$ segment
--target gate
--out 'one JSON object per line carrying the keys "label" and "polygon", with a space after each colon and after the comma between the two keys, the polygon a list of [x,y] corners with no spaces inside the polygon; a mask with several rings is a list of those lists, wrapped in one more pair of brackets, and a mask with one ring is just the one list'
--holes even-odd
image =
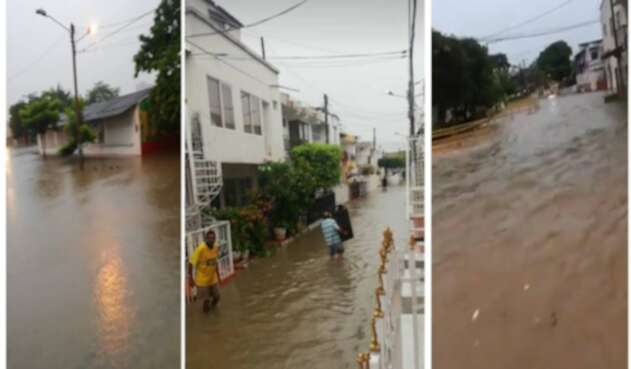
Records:
{"label": "gate", "polygon": [[219,246],[219,252],[218,269],[220,278],[224,280],[232,276],[234,272],[233,254],[230,227],[230,223],[227,221],[218,221],[206,227],[187,232],[186,239],[186,249],[187,263],[190,256],[198,245],[203,241],[208,230],[214,230],[216,235],[216,239]]}

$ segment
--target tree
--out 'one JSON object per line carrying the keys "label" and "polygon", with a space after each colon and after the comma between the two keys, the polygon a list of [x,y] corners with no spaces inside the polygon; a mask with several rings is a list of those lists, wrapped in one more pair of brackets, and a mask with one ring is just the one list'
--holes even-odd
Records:
{"label": "tree", "polygon": [[25,137],[28,137],[28,130],[25,123],[21,117],[20,112],[27,104],[27,103],[23,101],[19,101],[9,107],[9,126],[11,130],[13,137],[17,139]]}
{"label": "tree", "polygon": [[[82,122],[79,130],[76,129],[78,122],[75,109],[71,107],[66,107],[64,113],[67,118],[67,124],[64,128],[67,137],[69,137],[69,141],[59,150],[59,154],[63,156],[68,156],[73,154],[78,147],[77,142],[77,134],[79,134],[81,143],[92,142],[95,140],[96,136],[89,124]],[[82,99],[79,99],[79,106],[82,110],[86,102]]]}
{"label": "tree", "polygon": [[166,134],[179,132],[180,126],[180,9],[180,0],[162,0],[155,14],[150,36],[140,35],[141,49],[134,57],[136,67],[135,72],[136,78],[140,72],[150,72],[157,71],[156,85],[152,90],[150,96],[150,112],[151,122],[158,134]]}
{"label": "tree", "polygon": [[60,104],[57,99],[47,95],[46,95],[31,101],[20,110],[20,116],[26,127],[36,133],[42,135],[43,156],[46,157],[46,141],[43,137],[49,128],[53,127],[54,128],[59,120],[59,108]]}
{"label": "tree", "polygon": [[438,116],[438,122],[445,122],[448,111],[459,120],[463,121],[484,114],[487,109],[495,105],[502,97],[502,90],[495,72],[496,68],[504,68],[508,63],[506,56],[502,54],[489,56],[487,48],[483,46],[476,40],[472,38],[460,38],[444,35],[437,31],[432,32],[432,55],[433,59],[432,78],[433,98]]}
{"label": "tree", "polygon": [[565,79],[570,77],[572,73],[572,63],[570,58],[572,54],[572,50],[568,44],[564,41],[557,41],[547,46],[539,55],[536,61],[536,66],[543,72],[545,76],[555,81],[562,81]]}
{"label": "tree", "polygon": [[120,88],[115,88],[99,80],[94,86],[94,87],[87,92],[87,104],[107,101],[115,97],[119,96]]}
{"label": "tree", "polygon": [[65,90],[58,84],[56,87],[52,87],[42,92],[41,96],[50,98],[55,99],[59,102],[59,111],[62,112],[64,111],[66,107],[70,107],[74,104],[74,100],[70,92]]}

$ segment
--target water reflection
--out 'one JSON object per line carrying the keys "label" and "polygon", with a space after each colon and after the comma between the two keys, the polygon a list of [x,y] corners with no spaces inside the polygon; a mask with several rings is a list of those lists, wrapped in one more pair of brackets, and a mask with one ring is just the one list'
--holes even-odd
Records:
{"label": "water reflection", "polygon": [[[30,150],[11,149],[7,180],[8,200],[7,270],[8,368],[177,368],[180,362],[179,261],[179,155],[154,156],[142,159],[88,160],[84,171],[80,171],[73,160],[53,159],[42,160]],[[161,196],[148,195],[157,191]]]}

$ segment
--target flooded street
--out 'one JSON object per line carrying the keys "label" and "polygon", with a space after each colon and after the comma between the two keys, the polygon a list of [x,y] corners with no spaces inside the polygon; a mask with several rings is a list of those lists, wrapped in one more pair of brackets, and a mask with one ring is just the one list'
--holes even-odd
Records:
{"label": "flooded street", "polygon": [[204,316],[199,302],[187,305],[187,368],[192,369],[273,369],[290,368],[333,369],[357,368],[356,357],[358,351],[367,351],[370,338],[370,319],[374,305],[374,291],[377,285],[378,251],[381,245],[382,233],[388,225],[392,228],[396,242],[404,242],[408,234],[405,216],[405,189],[401,186],[390,186],[386,192],[377,189],[366,198],[354,201],[348,205],[356,238],[345,243],[346,253],[343,262],[330,260],[319,228],[306,234],[271,257],[252,261],[248,269],[239,272],[235,279],[221,289],[222,299],[216,311]]}
{"label": "flooded street", "polygon": [[434,154],[433,169],[433,282],[433,351],[434,369],[516,368],[626,368],[627,345],[627,137],[626,106],[620,103],[604,104],[602,93],[563,96],[540,101],[540,109],[532,114],[524,112],[502,119],[485,139],[459,149]]}
{"label": "flooded street", "polygon": [[31,149],[8,149],[7,166],[7,269],[8,368],[90,369],[97,368],[178,368],[180,361],[180,179],[179,158],[177,154],[151,156],[143,159],[87,160],[85,169],[82,173],[75,162],[57,158],[42,159]]}

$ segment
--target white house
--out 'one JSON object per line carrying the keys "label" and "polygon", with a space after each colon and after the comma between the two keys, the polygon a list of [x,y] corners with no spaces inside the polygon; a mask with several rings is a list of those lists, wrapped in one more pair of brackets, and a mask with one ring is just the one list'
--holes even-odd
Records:
{"label": "white house", "polygon": [[[210,0],[186,0],[186,98],[187,149],[192,153],[195,140],[203,149],[203,159],[216,163],[216,175],[224,185],[215,201],[222,206],[239,206],[245,203],[248,191],[255,187],[256,166],[267,161],[278,161],[284,158],[281,96],[278,83],[278,70],[241,41],[240,30],[243,25],[227,11]],[[199,133],[199,138],[190,135],[193,130]]]}
{"label": "white house", "polygon": [[286,93],[281,94],[283,113],[283,134],[284,148],[288,152],[294,147],[304,143],[323,143],[336,145],[340,145],[340,138],[341,124],[338,116],[329,112],[328,115],[328,122],[325,118],[325,113],[323,109],[318,107],[312,107],[292,98]]}
{"label": "white house", "polygon": [[[151,89],[150,88],[114,98],[105,102],[90,104],[83,109],[82,115],[83,121],[91,125],[96,133],[96,142],[83,144],[83,152],[86,157],[131,156],[142,156],[142,131],[148,129],[148,115],[141,111],[140,103],[148,97]],[[62,147],[68,143],[69,139],[66,131],[67,120],[63,114],[56,129],[50,129],[43,135],[37,137],[39,153],[49,155],[57,155]]]}
{"label": "white house", "polygon": [[607,85],[603,61],[602,60],[602,39],[579,44],[580,49],[574,58],[574,63],[576,72],[577,90],[580,92],[586,92],[606,89]]}
{"label": "white house", "polygon": [[600,7],[600,18],[603,36],[603,57],[608,89],[612,92],[618,92],[618,86],[621,80],[626,87],[628,79],[627,72],[628,57],[627,52],[628,42],[626,1],[614,0],[602,0]]}

